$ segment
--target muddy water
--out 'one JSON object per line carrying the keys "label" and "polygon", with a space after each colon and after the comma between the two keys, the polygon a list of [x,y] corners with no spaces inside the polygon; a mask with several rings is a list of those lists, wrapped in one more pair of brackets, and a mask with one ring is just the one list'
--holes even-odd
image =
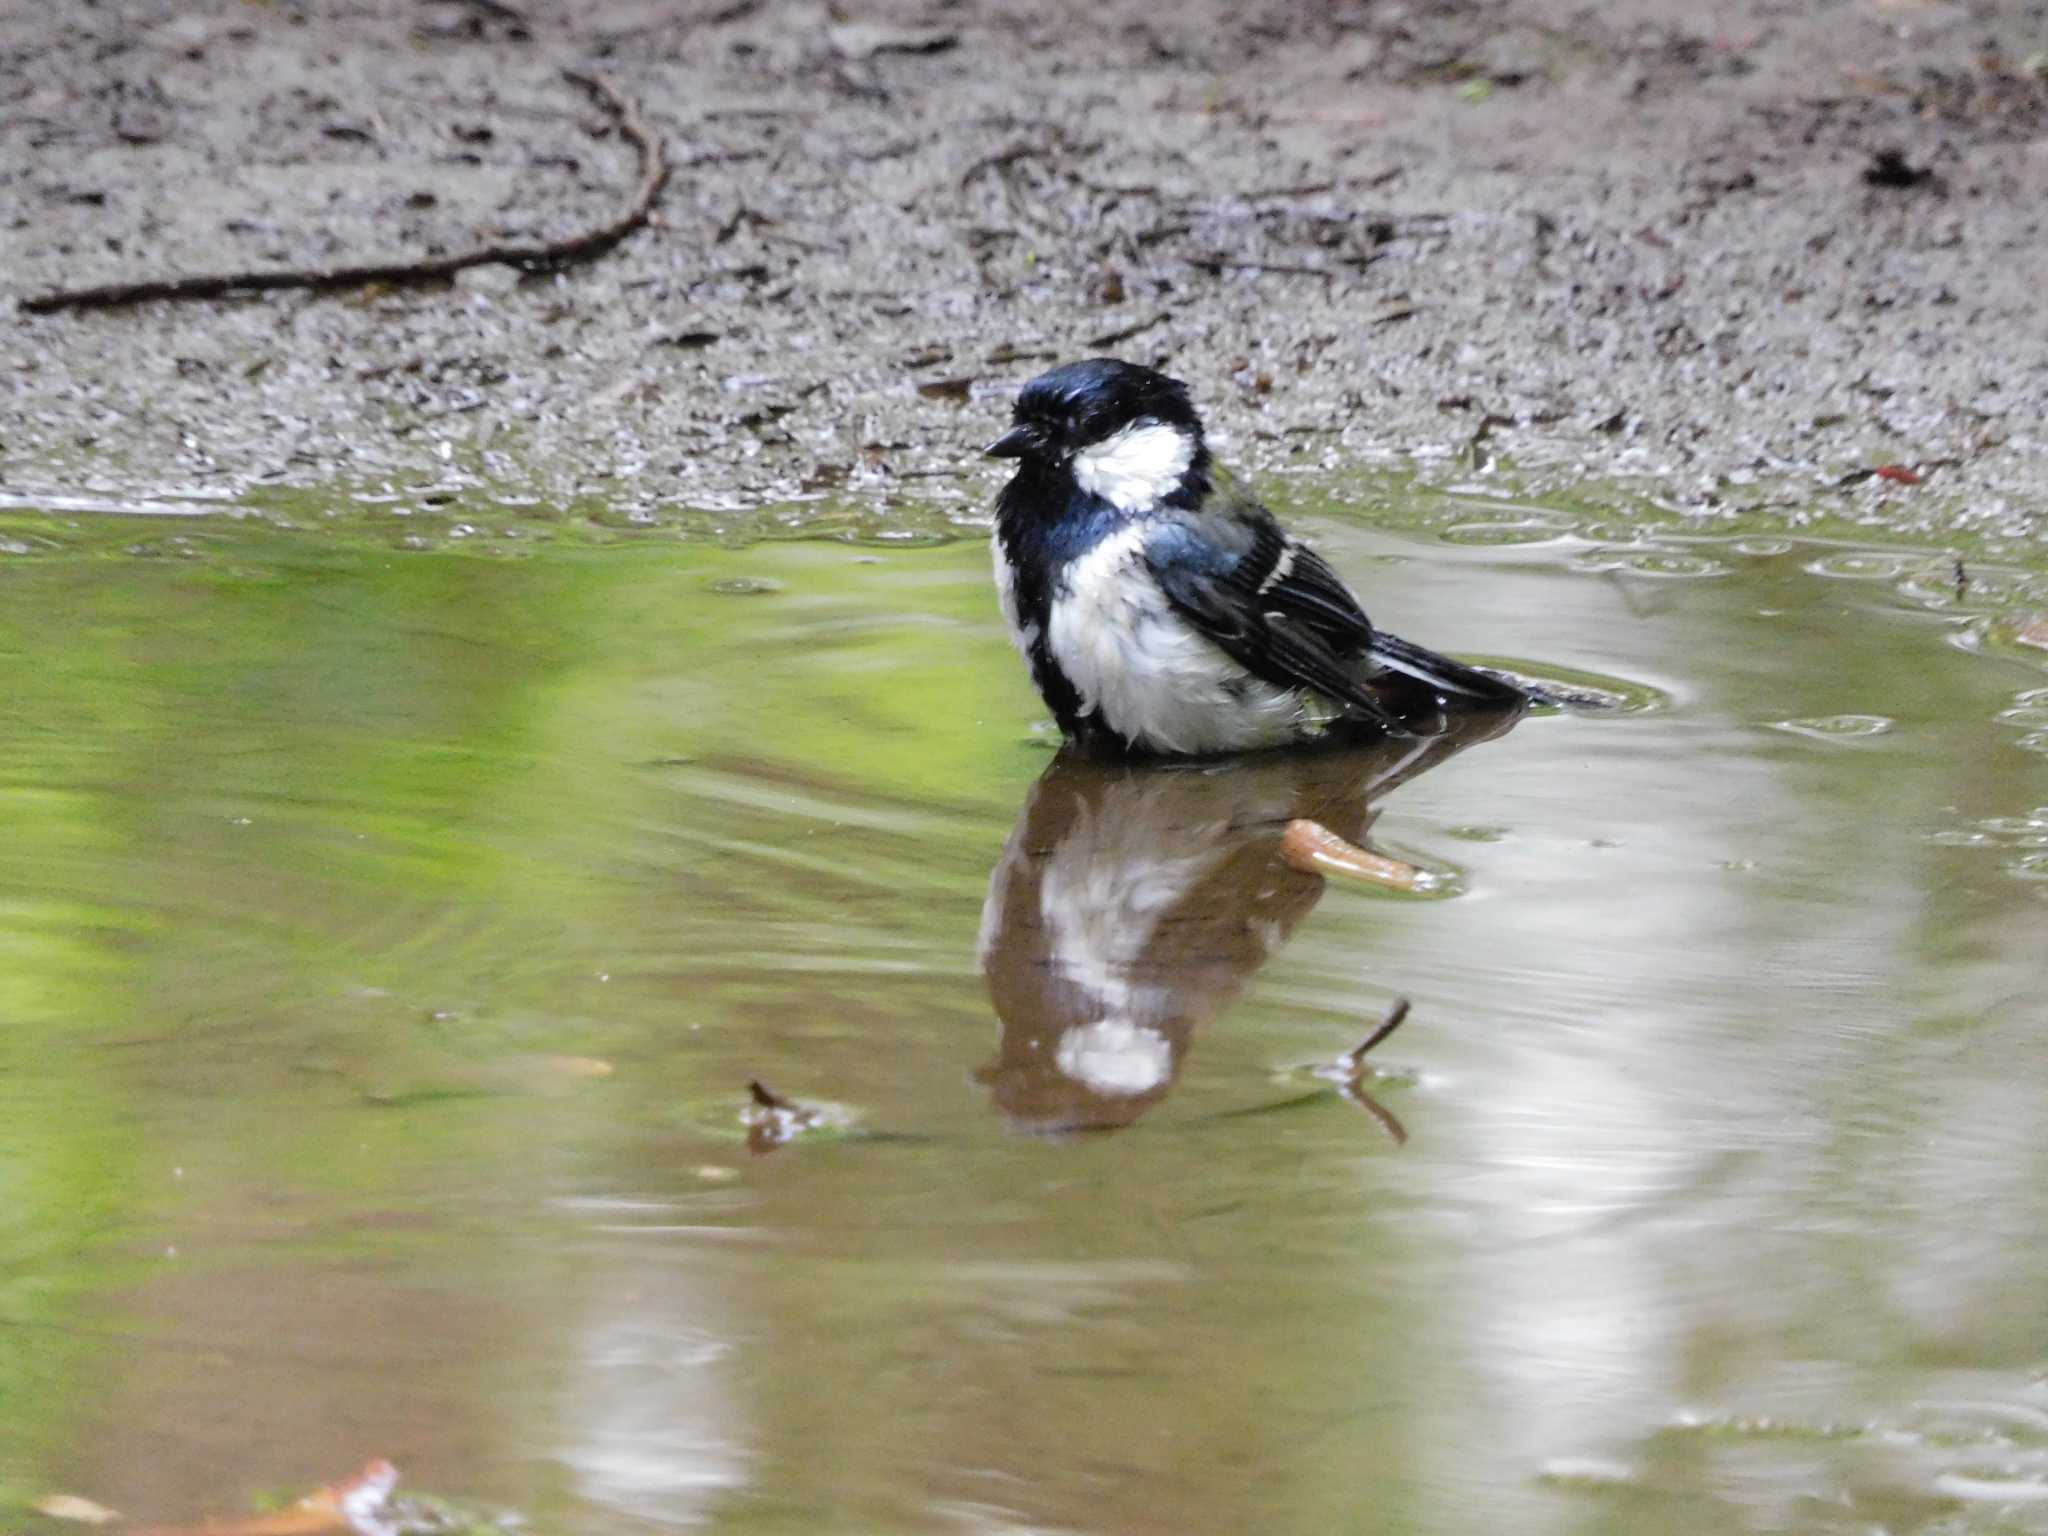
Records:
{"label": "muddy water", "polygon": [[[2048,675],[2000,637],[2028,577],[1984,570],[1959,597],[1945,560],[1777,542],[1611,547],[1496,508],[1436,537],[1309,520],[1389,625],[1471,653],[1628,685],[1632,708],[1391,751],[1182,772],[1110,773],[1060,763],[996,625],[979,544],[559,547],[520,561],[195,525],[8,520],[0,566],[0,1421],[0,1493],[13,1527],[36,1497],[69,1491],[153,1521],[238,1515],[384,1455],[416,1486],[553,1531],[1612,1532],[2048,1530],[2048,1138],[2041,1129],[2048,838]],[[1278,822],[1306,812],[1447,877],[1427,900],[1330,887],[1274,862]],[[1360,1105],[1312,1071],[1359,1041],[1397,994],[1415,1001]],[[751,1078],[810,1109],[791,1143],[757,1155],[740,1120]]]}

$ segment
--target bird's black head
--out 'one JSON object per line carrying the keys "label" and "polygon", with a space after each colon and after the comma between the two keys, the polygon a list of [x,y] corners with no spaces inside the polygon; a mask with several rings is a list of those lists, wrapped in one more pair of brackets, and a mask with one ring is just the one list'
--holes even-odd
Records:
{"label": "bird's black head", "polygon": [[1058,465],[1140,423],[1156,423],[1173,429],[1188,440],[1195,454],[1201,450],[1202,427],[1182,382],[1145,367],[1105,357],[1067,364],[1040,375],[1024,386],[1015,404],[1012,428],[985,450],[990,455]]}

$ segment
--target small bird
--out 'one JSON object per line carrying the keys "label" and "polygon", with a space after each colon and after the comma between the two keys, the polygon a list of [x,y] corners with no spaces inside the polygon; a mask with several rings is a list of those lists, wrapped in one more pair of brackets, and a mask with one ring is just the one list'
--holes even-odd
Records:
{"label": "small bird", "polygon": [[985,451],[1019,463],[997,504],[994,562],[1000,604],[1012,638],[1064,733],[1138,754],[1205,755],[1300,743],[1348,723],[1393,736],[1414,734],[1396,710],[1420,701],[1431,713],[1455,705],[1499,709],[1525,705],[1532,695],[1514,683],[1378,630],[1331,567],[1213,464],[1185,385],[1152,369],[1104,357],[1067,364],[1032,379],[1017,397],[1012,427]]}

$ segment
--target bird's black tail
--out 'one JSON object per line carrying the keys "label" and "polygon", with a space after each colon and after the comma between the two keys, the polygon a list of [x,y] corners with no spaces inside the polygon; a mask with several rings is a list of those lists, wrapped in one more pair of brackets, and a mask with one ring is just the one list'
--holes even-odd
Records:
{"label": "bird's black tail", "polygon": [[1460,662],[1382,631],[1374,632],[1368,654],[1380,666],[1420,682],[1451,701],[1482,707],[1501,707],[1545,701],[1538,694],[1507,677]]}

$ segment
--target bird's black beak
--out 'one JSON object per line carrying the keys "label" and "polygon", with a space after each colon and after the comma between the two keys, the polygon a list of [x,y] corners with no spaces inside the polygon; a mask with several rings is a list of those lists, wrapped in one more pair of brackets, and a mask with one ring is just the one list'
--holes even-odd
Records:
{"label": "bird's black beak", "polygon": [[1042,445],[1042,437],[1037,429],[1029,425],[1019,424],[988,445],[984,451],[987,456],[1001,458],[1021,458],[1039,449]]}

